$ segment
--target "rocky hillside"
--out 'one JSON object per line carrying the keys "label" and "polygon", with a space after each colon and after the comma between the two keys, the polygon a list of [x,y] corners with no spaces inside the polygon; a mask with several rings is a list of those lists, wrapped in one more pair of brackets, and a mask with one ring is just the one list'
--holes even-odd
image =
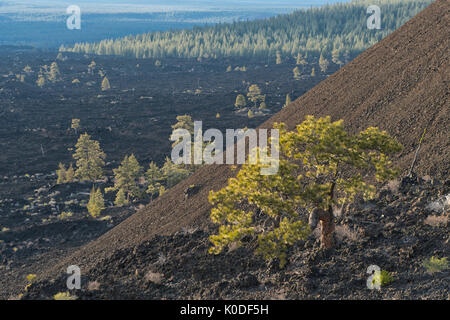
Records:
{"label": "rocky hillside", "polygon": [[[268,263],[254,256],[248,248],[237,248],[218,256],[211,256],[206,252],[210,245],[208,237],[212,229],[184,228],[172,235],[156,235],[136,246],[118,250],[112,256],[98,262],[83,278],[82,290],[75,293],[79,299],[251,299],[434,299],[449,300],[450,269],[434,273],[423,264],[432,257],[448,257],[450,253],[450,240],[447,215],[450,209],[450,180],[445,185],[427,177],[394,181],[380,191],[377,200],[355,203],[338,217],[339,224],[337,231],[338,245],[334,250],[326,251],[320,250],[316,232],[312,234],[307,241],[300,243],[291,250],[290,264],[281,271],[276,262]],[[66,275],[61,275],[53,283],[45,282],[36,284],[24,298],[48,299],[58,292],[65,292]],[[394,279],[379,290],[368,290],[366,284],[368,276],[367,267],[376,265],[390,273]]]}

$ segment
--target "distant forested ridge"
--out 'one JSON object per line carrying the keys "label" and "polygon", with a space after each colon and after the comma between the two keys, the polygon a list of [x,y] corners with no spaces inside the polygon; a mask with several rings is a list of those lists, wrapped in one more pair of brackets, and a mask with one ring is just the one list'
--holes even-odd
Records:
{"label": "distant forested ridge", "polygon": [[[154,32],[112,40],[104,40],[97,43],[78,43],[71,47],[60,46],[60,51],[105,55],[113,55],[128,56],[139,58],[165,58],[172,57],[195,58],[245,57],[263,57],[274,56],[278,54],[293,56],[310,53],[336,57],[362,51],[371,46],[397,29],[433,1],[429,0],[360,0],[348,3],[338,4],[296,11],[290,14],[277,16],[269,19],[201,27],[178,31]],[[371,5],[378,5],[381,9],[382,26],[381,30],[368,30],[367,25],[367,20],[369,16],[366,9]]]}

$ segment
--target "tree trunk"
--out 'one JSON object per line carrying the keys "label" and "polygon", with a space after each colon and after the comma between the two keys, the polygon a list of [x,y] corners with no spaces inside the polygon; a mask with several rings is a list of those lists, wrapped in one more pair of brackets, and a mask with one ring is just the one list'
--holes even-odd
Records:
{"label": "tree trunk", "polygon": [[336,184],[336,180],[337,176],[335,174],[335,180],[332,182],[329,195],[330,202],[328,206],[328,211],[322,211],[319,217],[321,224],[321,247],[327,249],[334,247],[335,231],[335,225],[334,218],[333,209],[331,201],[333,200],[335,191]]}
{"label": "tree trunk", "polygon": [[309,225],[312,230],[316,228],[319,222],[320,222],[321,231],[321,235],[320,239],[321,243],[321,247],[328,249],[334,247],[334,236],[335,228],[334,217],[333,212],[331,208],[327,211],[317,208],[311,213],[309,220]]}
{"label": "tree trunk", "polygon": [[[335,243],[335,224],[332,203],[334,196],[336,184],[336,180],[334,180],[331,184],[329,195],[330,200],[328,206],[328,210],[324,210],[318,206],[322,203],[322,199],[317,199],[316,203],[316,207],[311,213],[309,219],[309,226],[311,230],[315,230],[320,220],[321,232],[321,238],[320,236],[321,244],[321,248],[329,249],[333,247]],[[338,177],[335,175],[335,179]]]}
{"label": "tree trunk", "polygon": [[321,247],[327,249],[331,248],[335,245],[334,244],[335,225],[332,210],[325,211],[321,211],[319,215],[319,219],[321,224]]}

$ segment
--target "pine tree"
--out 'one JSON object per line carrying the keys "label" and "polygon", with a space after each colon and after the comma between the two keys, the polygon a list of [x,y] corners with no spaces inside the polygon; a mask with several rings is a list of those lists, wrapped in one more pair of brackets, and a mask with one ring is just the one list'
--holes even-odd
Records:
{"label": "pine tree", "polygon": [[173,130],[180,129],[185,129],[189,131],[192,135],[194,132],[194,123],[191,116],[187,115],[181,115],[176,117],[177,123],[171,126]]}
{"label": "pine tree", "polygon": [[66,182],[66,169],[64,164],[60,163],[59,164],[59,169],[56,171],[57,175],[57,184],[62,184]]}
{"label": "pine tree", "polygon": [[296,63],[296,65],[306,65],[307,63],[303,57],[302,57],[301,53],[298,53]]}
{"label": "pine tree", "polygon": [[[190,115],[185,115],[183,116],[177,116],[177,123],[171,126],[173,130],[171,135],[170,140],[173,141],[172,147],[174,147],[181,142],[183,138],[179,137],[177,141],[173,139],[175,131],[178,129],[182,129],[187,130],[192,137],[194,134],[194,123]],[[199,166],[194,164],[195,149],[195,145],[193,143],[191,146],[191,164],[185,165],[178,165],[172,164],[176,167],[178,166],[184,170],[185,168],[188,172],[193,171]],[[207,144],[204,142],[202,144],[202,149],[203,151]],[[169,160],[170,164],[173,162]],[[165,166],[168,164],[167,160]],[[198,135],[201,132],[197,132]]]}
{"label": "pine tree", "polygon": [[77,132],[80,127],[80,119],[72,119],[71,126],[72,129],[75,130],[75,134],[77,134]]}
{"label": "pine tree", "polygon": [[159,195],[160,196],[161,196],[166,192],[166,188],[164,186],[160,186],[159,191],[158,189]]}
{"label": "pine tree", "polygon": [[88,203],[87,206],[88,211],[93,218],[97,218],[105,208],[104,200],[103,195],[99,187],[96,191],[95,187],[93,187],[90,193],[90,198]]}
{"label": "pine tree", "polygon": [[110,83],[107,77],[105,77],[102,82],[101,89],[102,91],[106,91],[110,89],[111,88]]}
{"label": "pine tree", "polygon": [[344,59],[343,63],[345,63],[345,64],[349,62],[350,58],[350,52],[349,50],[345,50],[344,54],[343,55],[343,59]]}
{"label": "pine tree", "polygon": [[254,84],[250,86],[248,90],[248,94],[247,95],[250,101],[254,102],[256,108],[258,102],[261,101],[263,101],[264,97],[261,93],[261,90],[258,85]]}
{"label": "pine tree", "polygon": [[121,207],[125,206],[129,204],[129,200],[128,202],[126,195],[125,197],[125,192],[123,189],[119,189],[119,190],[116,195],[116,197],[114,203],[117,207]]}
{"label": "pine tree", "polygon": [[50,67],[50,70],[48,76],[49,81],[54,82],[58,81],[60,78],[60,73],[58,65],[56,62],[53,62]]}
{"label": "pine tree", "polygon": [[293,69],[294,79],[296,80],[300,80],[301,76],[301,72],[299,68],[300,67],[296,67]]}
{"label": "pine tree", "polygon": [[44,76],[41,74],[39,74],[36,83],[39,87],[43,87],[46,83]]}
{"label": "pine tree", "polygon": [[285,124],[279,124],[274,127],[279,129],[280,143],[279,171],[272,175],[261,175],[261,169],[268,166],[264,162],[244,164],[235,178],[229,179],[228,185],[218,192],[210,191],[209,200],[212,206],[211,220],[219,226],[218,234],[210,236],[213,245],[208,252],[218,254],[231,244],[243,245],[242,239],[250,237],[256,240],[256,252],[268,260],[279,259],[281,268],[287,264],[289,248],[303,239],[320,224],[322,248],[332,248],[334,244],[335,225],[333,207],[354,201],[355,197],[360,195],[367,200],[376,197],[376,187],[368,182],[372,177],[381,182],[394,178],[398,174],[388,157],[401,151],[402,146],[385,132],[373,127],[356,134],[346,133],[342,121],[332,122],[330,117],[316,119],[310,116],[293,131],[287,131]]}
{"label": "pine tree", "polygon": [[163,174],[161,170],[157,165],[156,163],[152,161],[149,166],[149,168],[146,173],[146,177],[148,186],[146,191],[151,197],[153,200],[153,196],[157,194],[158,193],[161,186],[162,181],[164,180],[163,178]]}
{"label": "pine tree", "polygon": [[301,64],[302,58],[301,53],[298,53],[296,60],[296,65],[300,65]]}
{"label": "pine tree", "polygon": [[167,157],[165,162],[161,170],[163,177],[166,182],[168,188],[171,188],[189,176],[191,172],[188,167],[184,167],[183,165],[177,165],[172,162],[170,158]]}
{"label": "pine tree", "polygon": [[237,108],[241,108],[246,106],[247,104],[246,100],[244,95],[240,94],[236,97],[235,107]]}
{"label": "pine tree", "polygon": [[332,62],[339,65],[343,64],[343,63],[340,58],[341,54],[340,50],[336,48],[335,47],[332,51]]}
{"label": "pine tree", "polygon": [[91,136],[86,133],[81,135],[76,145],[76,149],[73,158],[77,160],[76,163],[77,170],[76,168],[75,176],[81,180],[95,181],[103,176],[103,172],[102,167],[105,165],[104,160],[106,156],[102,150],[98,141],[91,140]]}
{"label": "pine tree", "polygon": [[142,173],[142,168],[133,154],[125,157],[121,164],[117,169],[113,169],[115,179],[114,183],[114,187],[108,189],[108,191],[122,191],[128,203],[130,200],[130,198],[137,198],[140,196],[139,179]]}
{"label": "pine tree", "polygon": [[[172,135],[174,131],[178,129],[183,129],[187,130],[192,136],[194,133],[194,123],[191,116],[187,115],[181,115],[176,117],[177,123],[171,126],[173,130]],[[177,145],[180,141],[176,141],[171,145],[173,146]]]}
{"label": "pine tree", "polygon": [[278,50],[276,53],[276,63],[277,65],[282,64],[282,59],[281,54]]}
{"label": "pine tree", "polygon": [[329,61],[327,59],[326,60],[322,54],[320,55],[319,64],[320,68],[323,73],[325,73],[327,70],[329,65]]}
{"label": "pine tree", "polygon": [[72,164],[72,162],[67,170],[66,169],[65,176],[65,183],[71,183],[73,182],[75,177],[75,172]]}
{"label": "pine tree", "polygon": [[291,94],[287,94],[286,96],[286,100],[284,106],[283,104],[283,108],[288,106],[292,101],[290,95]]}
{"label": "pine tree", "polygon": [[96,65],[95,61],[91,61],[91,62],[88,66],[88,72],[89,74],[93,74],[94,71],[96,67]]}
{"label": "pine tree", "polygon": [[59,164],[59,169],[56,171],[57,175],[57,184],[59,184],[70,183],[74,181],[74,169],[71,163],[68,169],[66,169],[64,164],[60,163]]}

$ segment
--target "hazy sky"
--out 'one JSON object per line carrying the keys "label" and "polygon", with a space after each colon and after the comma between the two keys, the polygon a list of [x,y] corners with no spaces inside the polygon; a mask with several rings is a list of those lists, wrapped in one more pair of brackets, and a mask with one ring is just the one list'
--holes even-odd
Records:
{"label": "hazy sky", "polygon": [[0,0],[0,13],[59,13],[70,5],[77,5],[81,7],[84,12],[150,12],[185,10],[192,10],[196,11],[201,10],[227,10],[277,8],[298,8],[316,6],[322,5],[327,3],[346,2],[350,0],[194,0],[101,0],[97,1],[87,0]]}

